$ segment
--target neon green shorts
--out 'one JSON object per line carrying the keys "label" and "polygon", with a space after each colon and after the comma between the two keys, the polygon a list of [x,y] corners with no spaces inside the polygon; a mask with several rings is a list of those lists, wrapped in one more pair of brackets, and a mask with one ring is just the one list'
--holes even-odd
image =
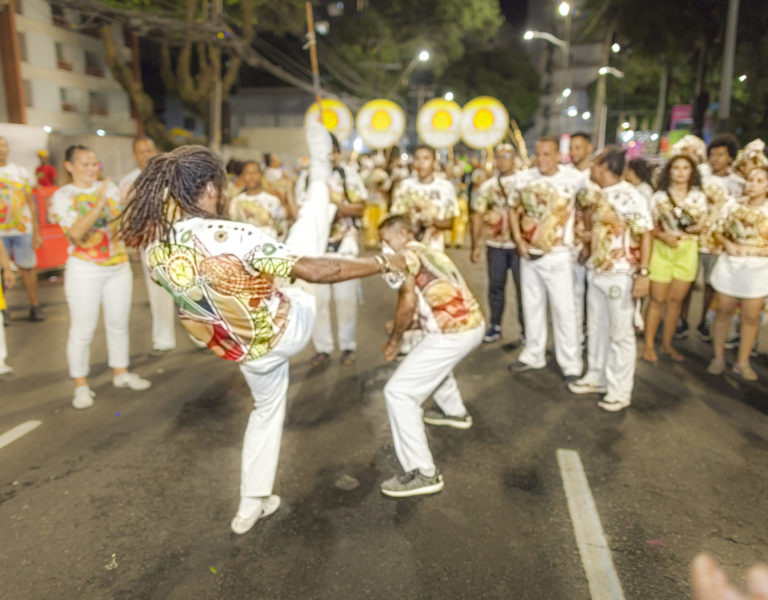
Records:
{"label": "neon green shorts", "polygon": [[698,243],[696,239],[689,238],[681,240],[675,249],[654,238],[649,268],[649,279],[654,282],[661,283],[668,283],[674,280],[686,282],[692,282],[696,279],[698,266]]}

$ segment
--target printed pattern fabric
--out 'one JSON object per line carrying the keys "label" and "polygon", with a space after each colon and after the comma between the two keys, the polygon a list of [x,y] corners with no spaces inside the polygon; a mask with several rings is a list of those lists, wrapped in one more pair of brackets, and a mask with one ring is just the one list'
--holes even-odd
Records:
{"label": "printed pattern fabric", "polygon": [[592,216],[592,251],[590,262],[591,267],[600,272],[632,272],[640,265],[641,253],[640,241],[643,234],[653,229],[653,223],[646,198],[633,186],[625,181],[602,189],[602,197],[595,207]]}
{"label": "printed pattern fabric", "polygon": [[[330,200],[337,205],[346,204],[355,204],[364,203],[368,197],[368,192],[358,172],[344,165],[334,169],[328,182],[330,189]],[[357,218],[341,216],[337,215],[333,222],[329,236],[329,245],[337,246],[347,236],[357,235]],[[344,169],[344,181],[338,169]],[[345,181],[346,183],[346,197],[344,191]]]}
{"label": "printed pattern fabric", "polygon": [[27,194],[31,193],[29,174],[24,168],[11,163],[0,167],[0,236],[22,235],[32,233],[32,222],[31,213],[27,201]]}
{"label": "printed pattern fabric", "polygon": [[435,176],[431,182],[427,183],[420,182],[414,177],[407,178],[400,183],[394,193],[390,212],[394,215],[408,216],[419,234],[422,242],[438,250],[442,250],[444,244],[442,231],[426,224],[436,221],[443,220],[460,216],[460,208],[454,187],[449,181]]}
{"label": "printed pattern fabric", "polygon": [[264,356],[278,343],[288,323],[291,302],[279,289],[279,279],[289,277],[297,258],[289,253],[284,245],[265,235],[255,226],[210,219],[192,218],[175,223],[171,242],[150,244],[146,254],[147,266],[153,280],[167,290],[174,299],[181,322],[193,337],[204,343],[221,358],[244,363]]}
{"label": "printed pattern fabric", "polygon": [[[82,243],[78,244],[71,240],[69,251],[71,256],[103,266],[110,266],[126,262],[128,257],[124,243],[117,236],[118,223],[116,220],[123,208],[117,186],[110,184],[107,190],[107,203]],[[92,209],[98,201],[98,191],[102,182],[85,190],[70,184],[56,191],[52,198],[50,212],[53,221],[59,224],[65,234],[69,236],[69,229]]]}
{"label": "printed pattern fabric", "polygon": [[768,247],[768,202],[760,206],[753,206],[746,203],[731,200],[722,211],[721,231],[724,236],[732,241],[748,246],[761,248]]}
{"label": "printed pattern fabric", "polygon": [[574,231],[575,199],[577,194],[587,186],[587,180],[575,169],[559,167],[557,172],[550,176],[544,176],[535,168],[523,172],[518,175],[515,205],[520,207],[521,211],[520,223],[521,235],[530,246],[533,253],[543,254],[559,246],[574,247]]}
{"label": "printed pattern fabric", "polygon": [[483,316],[477,301],[467,286],[461,274],[455,265],[445,253],[430,248],[423,243],[412,242],[407,245],[404,255],[407,270],[415,279],[416,292],[419,298],[418,317],[422,330],[434,333],[457,333],[471,330],[481,325],[483,321]]}
{"label": "printed pattern fabric", "polygon": [[264,191],[254,195],[240,194],[231,200],[229,207],[229,215],[232,220],[252,225],[258,228],[266,235],[282,241],[287,234],[288,230],[287,214],[279,198]]}
{"label": "printed pattern fabric", "polygon": [[474,213],[482,214],[485,232],[485,239],[486,245],[494,247],[511,248],[515,247],[511,234],[509,216],[509,210],[511,202],[515,195],[515,175],[502,176],[495,176],[483,182],[478,190],[472,197],[472,209]]}
{"label": "printed pattern fabric", "polygon": [[682,202],[673,202],[666,191],[657,191],[651,198],[651,212],[655,226],[662,230],[682,238],[698,239],[698,234],[687,233],[687,230],[698,225],[705,220],[708,214],[707,200],[702,190],[693,188],[690,191]]}
{"label": "printed pattern fabric", "polygon": [[709,174],[703,177],[702,188],[707,200],[708,206],[707,214],[702,220],[703,229],[699,236],[699,248],[700,252],[716,254],[721,252],[722,248],[716,235],[722,226],[723,211],[727,204],[733,200],[740,200],[743,195],[744,181],[733,173],[723,177]]}

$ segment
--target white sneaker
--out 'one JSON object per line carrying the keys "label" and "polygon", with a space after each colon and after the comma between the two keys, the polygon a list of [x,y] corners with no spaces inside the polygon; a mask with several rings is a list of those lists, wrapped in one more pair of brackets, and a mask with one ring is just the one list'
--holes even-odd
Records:
{"label": "white sneaker", "polygon": [[272,514],[279,508],[281,501],[280,497],[276,495],[271,495],[263,500],[259,510],[252,515],[246,516],[241,516],[238,512],[231,522],[231,528],[234,533],[241,535],[249,531],[260,518],[268,516]]}
{"label": "white sneaker", "polygon": [[113,385],[118,388],[129,388],[136,391],[141,391],[150,388],[152,384],[149,380],[141,378],[136,373],[126,372],[113,377]]}
{"label": "white sneaker", "polygon": [[625,408],[629,407],[631,403],[631,399],[617,400],[612,401],[607,399],[602,401],[598,402],[598,407],[604,410],[612,412],[616,412],[624,409]]}
{"label": "white sneaker", "polygon": [[13,371],[12,367],[4,363],[0,363],[0,375],[4,375],[12,373]]}
{"label": "white sneaker", "polygon": [[585,377],[576,381],[574,381],[568,384],[568,388],[572,393],[577,394],[605,393],[607,390],[606,386],[600,386],[591,381],[587,380]]}
{"label": "white sneaker", "polygon": [[80,410],[89,408],[94,404],[93,398],[95,397],[95,393],[91,390],[89,386],[85,385],[76,387],[72,403],[72,406],[76,409]]}

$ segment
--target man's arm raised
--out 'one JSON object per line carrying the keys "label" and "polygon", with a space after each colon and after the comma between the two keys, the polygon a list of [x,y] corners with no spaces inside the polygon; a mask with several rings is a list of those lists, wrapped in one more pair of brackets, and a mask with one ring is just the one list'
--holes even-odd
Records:
{"label": "man's arm raised", "polygon": [[305,257],[299,258],[293,266],[290,276],[312,283],[334,283],[394,271],[400,271],[404,269],[404,259],[399,256],[386,256],[379,255],[372,257],[359,258]]}

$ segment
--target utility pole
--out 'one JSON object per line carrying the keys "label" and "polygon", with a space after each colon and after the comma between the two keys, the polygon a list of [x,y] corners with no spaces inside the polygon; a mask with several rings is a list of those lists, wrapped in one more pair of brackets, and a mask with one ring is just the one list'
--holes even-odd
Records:
{"label": "utility pole", "polygon": [[719,102],[718,121],[718,132],[722,132],[727,131],[730,112],[731,97],[733,77],[736,37],[738,20],[739,0],[730,0],[729,5],[726,28],[726,34],[721,81],[721,86]]}
{"label": "utility pole", "polygon": [[[598,150],[602,150],[605,144],[607,120],[606,92],[607,78],[607,74],[603,74],[598,77],[595,99],[595,105],[593,113],[594,117],[594,137]],[[610,48],[613,37],[614,28],[612,23],[606,30],[604,42],[601,51],[601,63],[600,68],[608,66],[610,58]]]}
{"label": "utility pole", "polygon": [[[217,153],[221,151],[222,106],[223,92],[221,73],[221,49],[217,47],[211,52],[214,56],[212,61],[212,67],[215,71],[214,76],[214,84],[210,101],[209,138],[209,145],[210,149]],[[217,25],[221,23],[222,7],[222,0],[213,0],[213,12],[212,16],[213,22]]]}

